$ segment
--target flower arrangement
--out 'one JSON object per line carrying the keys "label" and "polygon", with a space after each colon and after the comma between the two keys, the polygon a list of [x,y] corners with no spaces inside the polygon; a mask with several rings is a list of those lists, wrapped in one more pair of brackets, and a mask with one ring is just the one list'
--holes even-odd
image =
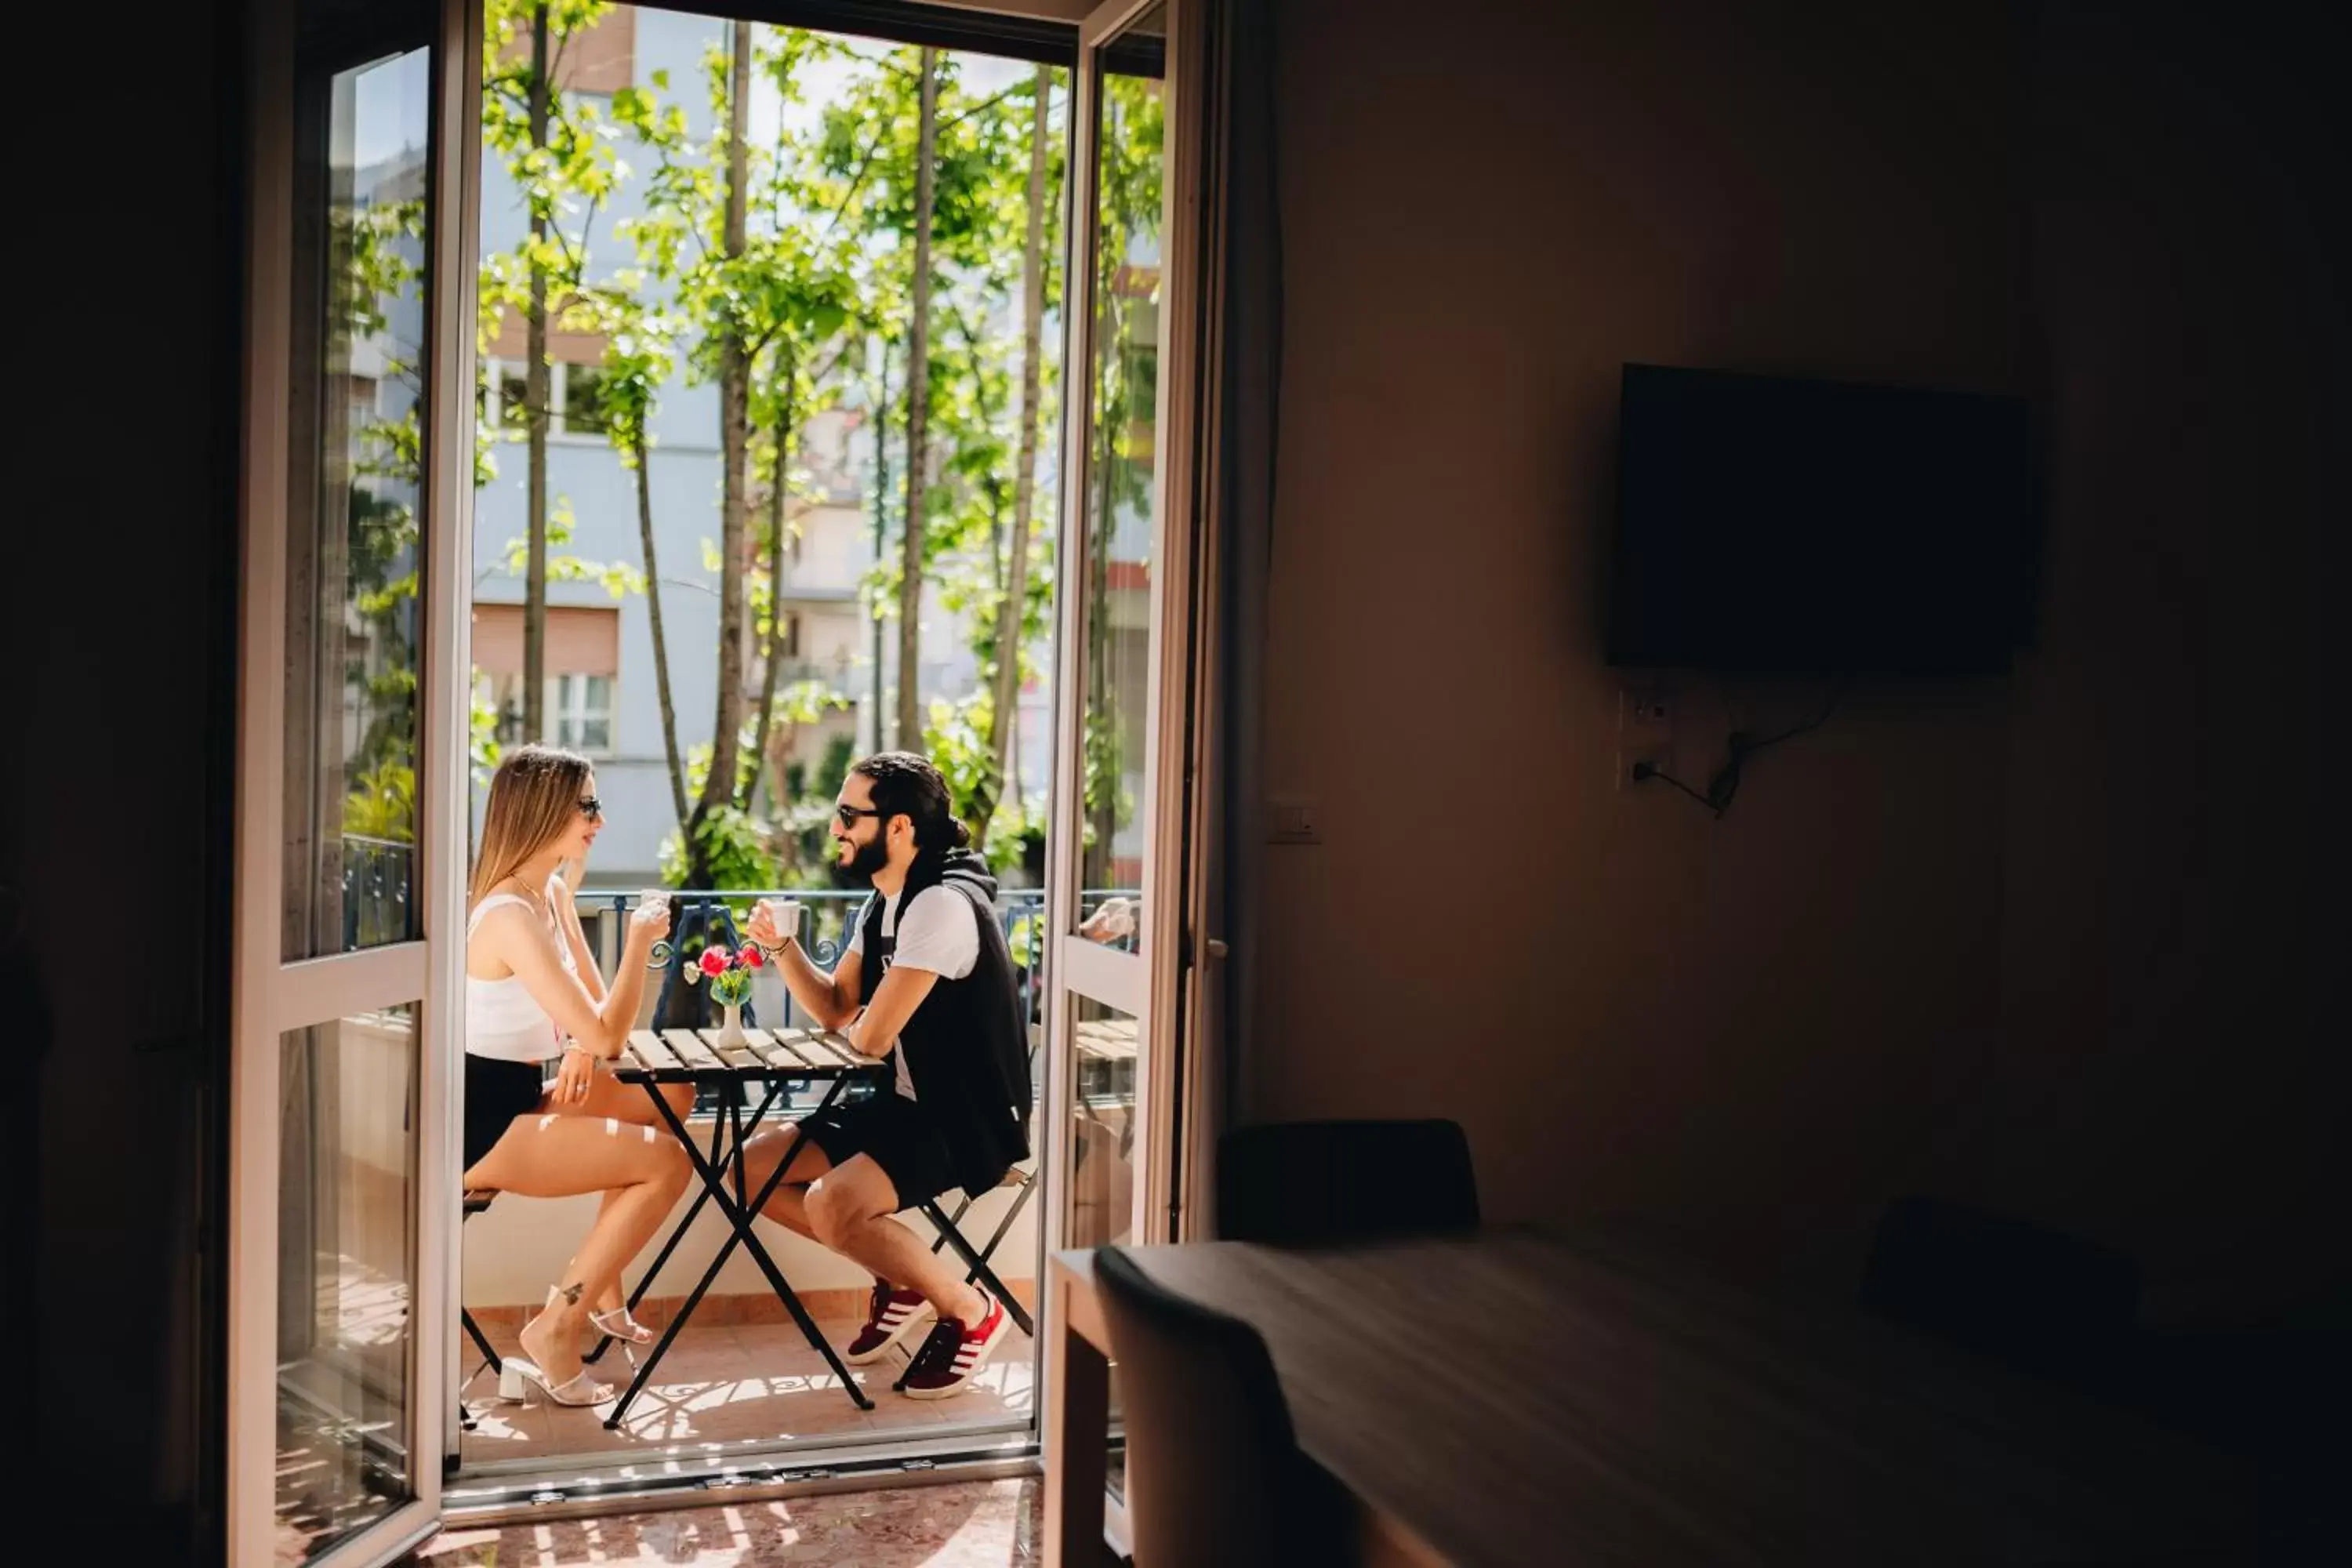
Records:
{"label": "flower arrangement", "polygon": [[726,1007],[740,1006],[750,996],[752,971],[763,966],[764,956],[757,944],[748,944],[731,953],[722,944],[714,943],[704,948],[694,964],[684,974],[689,984],[708,980],[713,1000]]}
{"label": "flower arrangement", "polygon": [[684,977],[689,984],[708,982],[712,999],[725,1010],[719,1040],[722,1045],[740,1044],[742,1040],[740,1007],[750,998],[753,971],[764,965],[765,956],[757,945],[749,943],[731,952],[722,945],[715,942],[704,948],[697,959],[684,970]]}

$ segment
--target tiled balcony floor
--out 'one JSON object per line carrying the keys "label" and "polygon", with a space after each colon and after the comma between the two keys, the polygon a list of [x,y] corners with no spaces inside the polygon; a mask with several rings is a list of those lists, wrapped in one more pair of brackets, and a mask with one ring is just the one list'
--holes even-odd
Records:
{"label": "tiled balcony floor", "polygon": [[[919,1402],[890,1392],[904,1363],[899,1355],[851,1372],[876,1404],[871,1413],[855,1407],[829,1368],[792,1323],[687,1326],[618,1430],[602,1425],[610,1406],[575,1409],[499,1402],[493,1374],[485,1372],[466,1388],[465,1405],[478,1425],[462,1438],[463,1466],[575,1456],[692,1454],[709,1446],[856,1433],[919,1434],[926,1428],[1004,1418],[1027,1420],[1032,1406],[1032,1342],[1014,1328],[1000,1344],[973,1386],[950,1399]],[[593,1370],[600,1380],[625,1388],[628,1373],[616,1345]],[[837,1349],[857,1331],[856,1320],[820,1320],[819,1325]],[[485,1331],[503,1357],[514,1350],[512,1331],[488,1325]]]}
{"label": "tiled balcony floor", "polygon": [[502,1568],[518,1563],[565,1568],[572,1564],[645,1565],[689,1563],[703,1568],[1024,1568],[1042,1562],[1041,1480],[1034,1479],[959,1483],[541,1524],[449,1529],[401,1568]]}

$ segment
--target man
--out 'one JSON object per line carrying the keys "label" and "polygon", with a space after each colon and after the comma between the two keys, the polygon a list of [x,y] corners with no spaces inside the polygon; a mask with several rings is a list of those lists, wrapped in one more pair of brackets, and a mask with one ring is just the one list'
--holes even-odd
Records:
{"label": "man", "polygon": [[[1003,1305],[964,1279],[964,1267],[935,1253],[893,1215],[956,1187],[975,1195],[991,1188],[1027,1152],[1032,1086],[1013,964],[992,903],[997,885],[951,813],[945,780],[925,758],[891,752],[856,763],[841,788],[832,827],[840,871],[874,889],[833,972],[821,971],[798,946],[796,913],[786,922],[763,900],[749,921],[749,937],[768,950],[798,1005],[819,1027],[843,1032],[859,1052],[877,1058],[896,1056],[896,1082],[889,1090],[802,1121],[803,1140],[763,1214],[867,1268],[877,1278],[866,1322],[845,1353],[850,1364],[869,1364],[929,1324],[930,1330],[909,1363],[903,1391],[911,1398],[943,1398],[967,1388],[1010,1325]],[[751,1182],[763,1184],[794,1135],[782,1128],[754,1139],[746,1150]]]}

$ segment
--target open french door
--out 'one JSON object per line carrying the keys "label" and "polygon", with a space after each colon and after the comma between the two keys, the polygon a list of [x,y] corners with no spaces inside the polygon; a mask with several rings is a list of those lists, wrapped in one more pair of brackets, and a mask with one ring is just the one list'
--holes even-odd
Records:
{"label": "open french door", "polygon": [[249,64],[250,227],[241,505],[243,519],[231,1156],[227,1561],[367,1564],[390,1561],[435,1527],[439,1503],[454,1298],[449,1264],[457,1211],[453,1106],[459,1050],[468,699],[465,563],[470,560],[475,206],[481,0],[259,0]]}
{"label": "open french door", "polygon": [[[1164,1241],[1179,1234],[1179,1161],[1184,1107],[1183,999],[1200,914],[1188,864],[1195,581],[1199,569],[1194,429],[1199,409],[1199,106],[1184,65],[1199,56],[1200,7],[1187,0],[1113,0],[1083,23],[1074,96],[1068,363],[1057,605],[1060,658],[1049,872],[1055,926],[1047,945],[1049,1168],[1057,1178],[1046,1243],[1052,1249]],[[1109,1529],[1118,1536],[1123,1522],[1114,1463]]]}
{"label": "open french door", "polygon": [[1182,869],[1186,680],[1192,547],[1190,526],[1191,334],[1172,328],[1192,317],[1194,213],[1185,193],[1188,110],[1171,64],[1180,58],[1184,0],[1113,0],[1084,22],[1075,93],[1069,353],[1058,586],[1059,694],[1049,873],[1057,924],[1047,951],[1052,1169],[1063,1175],[1050,1245],[1079,1247],[1162,1239],[1170,1234],[1177,1100],[1174,994],[1188,951]]}

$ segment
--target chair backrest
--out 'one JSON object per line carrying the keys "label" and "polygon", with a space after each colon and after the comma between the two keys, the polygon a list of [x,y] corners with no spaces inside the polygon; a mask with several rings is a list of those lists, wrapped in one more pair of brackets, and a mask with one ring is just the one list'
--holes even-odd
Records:
{"label": "chair backrest", "polygon": [[1094,1274],[1115,1357],[1126,1436],[1125,1494],[1135,1568],[1170,1568],[1182,1564],[1245,1565],[1340,1561],[1349,1533],[1343,1495],[1297,1448],[1288,1411],[1264,1341],[1249,1325],[1162,1289],[1117,1247],[1094,1252]]}
{"label": "chair backrest", "polygon": [[1875,1235],[1861,1292],[1864,1304],[1889,1319],[1937,1333],[2032,1371],[2077,1381],[2097,1381],[2126,1349],[2137,1322],[2142,1272],[2133,1258],[2097,1243],[2013,1216],[1939,1198],[1911,1194],[1891,1205]]}
{"label": "chair backrest", "polygon": [[1459,1125],[1448,1120],[1297,1122],[1236,1128],[1220,1138],[1216,1175],[1218,1234],[1222,1238],[1297,1246],[1465,1231],[1476,1228],[1480,1215],[1468,1143]]}

